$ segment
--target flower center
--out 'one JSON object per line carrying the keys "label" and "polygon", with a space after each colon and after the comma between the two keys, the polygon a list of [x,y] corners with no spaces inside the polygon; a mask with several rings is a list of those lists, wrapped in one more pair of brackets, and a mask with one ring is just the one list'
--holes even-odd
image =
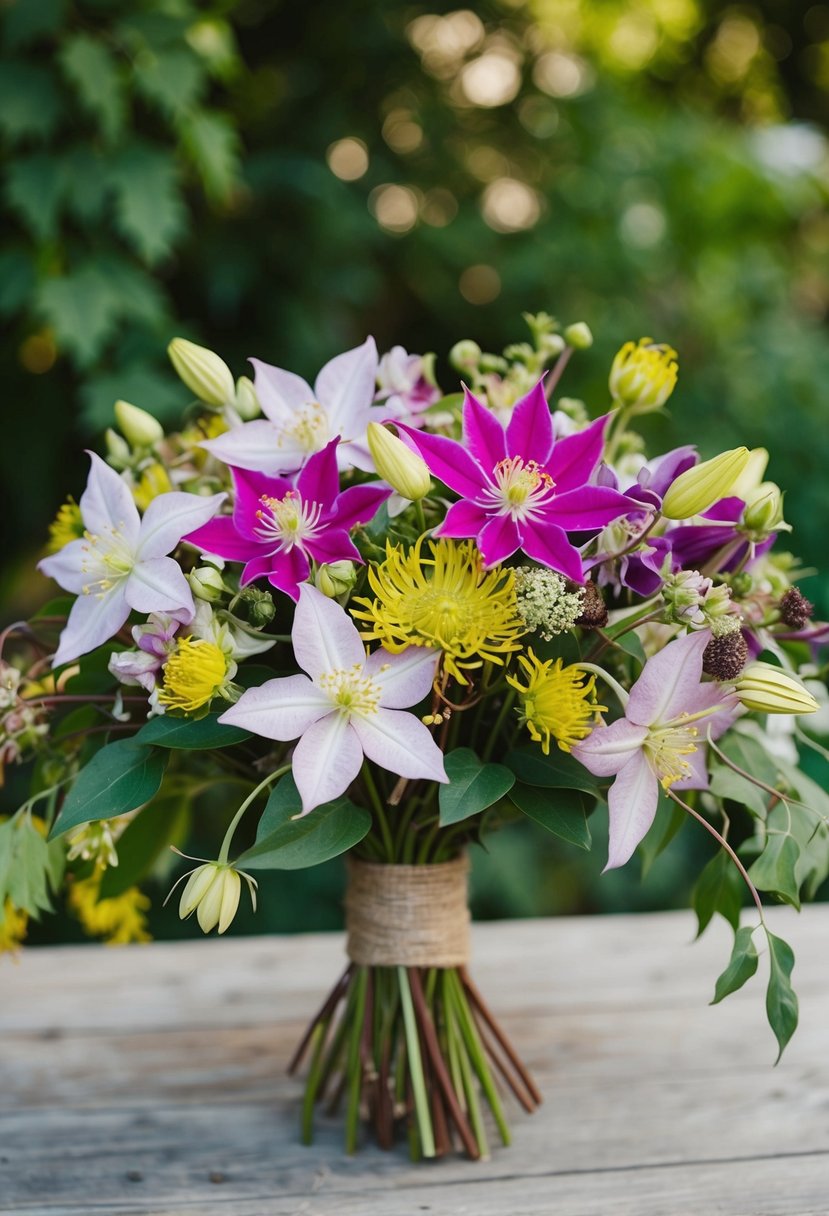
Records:
{"label": "flower center", "polygon": [[81,561],[81,573],[90,576],[89,581],[83,587],[83,594],[102,597],[120,580],[129,575],[135,563],[135,556],[121,530],[124,525],[120,524],[118,528],[107,528],[100,534],[84,533],[85,544]]}
{"label": "flower center", "polygon": [[159,702],[168,708],[179,710],[184,713],[192,712],[209,703],[222,687],[228,674],[228,662],[222,650],[215,644],[202,639],[185,638],[179,641],[174,652],[165,664],[163,686],[158,695]]}
{"label": "flower center", "polygon": [[486,493],[501,514],[509,514],[515,519],[521,520],[534,517],[537,509],[551,496],[555,484],[550,474],[541,469],[535,460],[525,461],[517,456],[498,462],[493,472],[495,483]]}
{"label": "flower center", "polygon": [[287,492],[281,500],[265,495],[260,496],[260,509],[255,513],[259,523],[255,529],[257,536],[265,542],[274,542],[284,550],[289,550],[296,545],[302,547],[303,542],[314,538],[319,531],[322,512],[322,504],[304,501],[294,490]]}
{"label": "flower center", "polygon": [[357,664],[350,669],[335,669],[325,673],[319,679],[319,686],[330,698],[335,708],[348,717],[355,715],[367,717],[378,712],[381,688],[365,674],[362,664]]}
{"label": "flower center", "polygon": [[648,735],[643,745],[643,751],[665,790],[669,789],[674,783],[692,776],[692,768],[686,757],[696,752],[699,730],[695,727],[679,722],[650,728]]}
{"label": "flower center", "polygon": [[293,438],[300,447],[310,454],[320,450],[324,447],[329,435],[328,417],[322,406],[317,402],[311,402],[299,408],[290,424],[284,428],[285,434]]}

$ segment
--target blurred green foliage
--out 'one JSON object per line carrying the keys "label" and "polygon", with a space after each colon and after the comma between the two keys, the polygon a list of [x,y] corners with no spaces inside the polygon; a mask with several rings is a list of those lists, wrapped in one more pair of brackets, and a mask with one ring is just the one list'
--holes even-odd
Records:
{"label": "blurred green foliage", "polygon": [[[122,396],[172,422],[186,399],[164,358],[165,343],[177,331],[219,350],[238,376],[251,353],[311,376],[325,358],[374,332],[381,350],[399,341],[412,350],[437,350],[443,387],[455,388],[444,354],[463,335],[494,351],[522,336],[521,311],[546,309],[591,324],[597,345],[572,363],[563,389],[598,412],[607,406],[606,369],[622,341],[648,334],[679,349],[680,381],[669,416],[647,420],[651,449],[692,440],[707,454],[738,443],[770,447],[769,475],[789,489],[785,515],[796,528],[792,544],[809,565],[825,565],[829,268],[827,113],[829,5],[725,4],[699,0],[487,0],[472,7],[373,0],[209,0],[5,0],[0,61],[0,132],[3,160],[0,314],[9,326],[3,353],[2,505],[8,539],[4,596],[19,614],[46,593],[32,566],[54,508],[86,476],[81,449],[108,423],[113,400]],[[573,910],[594,904],[590,875],[573,885],[570,861],[550,888],[551,862],[504,838],[517,873],[528,865],[535,908]],[[504,911],[482,866],[482,907]],[[664,882],[657,899],[685,898],[681,883]]]}

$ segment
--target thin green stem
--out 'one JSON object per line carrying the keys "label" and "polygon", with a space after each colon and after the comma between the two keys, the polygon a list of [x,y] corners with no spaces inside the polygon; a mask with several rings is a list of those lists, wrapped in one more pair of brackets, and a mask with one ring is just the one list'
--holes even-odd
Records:
{"label": "thin green stem", "polygon": [[395,859],[395,846],[381,797],[369,765],[369,761],[364,761],[362,776],[370,800],[383,842],[387,861],[393,863]]}
{"label": "thin green stem", "polygon": [[460,1027],[471,1062],[474,1067],[490,1107],[504,1145],[509,1145],[511,1140],[510,1132],[474,1020],[457,972],[449,971],[450,983],[453,993]]}
{"label": "thin green stem", "polygon": [[413,1003],[405,966],[397,966],[398,981],[404,1024],[409,1070],[412,1086],[420,1144],[423,1156],[429,1158],[435,1156],[435,1145],[428,1098],[423,1071],[417,1027]]}
{"label": "thin green stem", "polygon": [[354,983],[355,1002],[352,1014],[351,1033],[348,1046],[347,1068],[348,1090],[345,1130],[345,1147],[347,1153],[352,1154],[356,1151],[359,1116],[359,1105],[362,1077],[362,1066],[360,1051],[364,1022],[368,973],[368,967],[358,967]]}
{"label": "thin green stem", "polygon": [[493,725],[492,730],[482,753],[481,759],[485,762],[489,760],[497,743],[502,728],[507,720],[515,699],[516,693],[515,689],[511,687],[505,692],[503,701],[497,717]]}
{"label": "thin green stem", "polygon": [[233,818],[224,837],[218,859],[218,865],[227,865],[231,843],[237,826],[245,812],[263,790],[274,781],[290,771],[292,765],[288,764],[279,768],[260,782],[240,806]]}
{"label": "thin green stem", "polygon": [[579,661],[576,665],[581,669],[592,672],[605,682],[616,695],[623,709],[627,706],[629,694],[605,669],[590,662]]}

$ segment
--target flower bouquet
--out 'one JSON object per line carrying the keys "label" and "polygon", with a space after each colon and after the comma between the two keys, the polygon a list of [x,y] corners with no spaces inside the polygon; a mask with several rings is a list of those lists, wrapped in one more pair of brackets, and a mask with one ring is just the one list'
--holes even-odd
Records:
{"label": "flower bouquet", "polygon": [[791,948],[767,928],[760,894],[797,906],[829,873],[828,797],[798,766],[798,747],[824,750],[797,722],[826,699],[816,653],[828,634],[797,585],[796,560],[772,547],[787,529],[779,487],[764,479],[767,453],[738,448],[701,462],[693,445],[646,459],[636,420],[663,407],[677,380],[675,351],[646,339],[623,346],[611,367],[609,409],[593,420],[582,402],[557,395],[567,360],[592,342],[588,327],[528,316],[531,339],[495,356],[464,340],[449,355],[464,390],[442,395],[430,360],[396,347],[379,360],[372,340],[329,361],[312,386],[295,373],[253,359],[255,379],[235,379],[218,355],[178,338],[168,348],[174,368],[194,396],[183,430],[168,435],[147,411],[118,401],[104,459],[94,452],[84,494],[60,507],[40,569],[69,594],[2,634],[2,760],[30,765],[31,795],[0,827],[0,941],[14,947],[61,887],[87,931],[114,942],[146,939],[144,882],[167,875],[195,828],[222,818],[223,840],[176,881],[179,913],[223,934],[265,871],[302,868],[347,855],[347,963],[298,1047],[292,1068],[307,1060],[301,1136],[310,1141],[317,1103],[344,1110],[346,1149],[354,1151],[363,1119],[386,1148],[403,1132],[414,1156],[487,1155],[492,1131],[508,1143],[507,1097],[533,1111],[542,1096],[469,975],[468,852],[502,824],[524,818],[577,847],[590,847],[589,813],[607,803],[610,868],[624,865],[638,848],[648,865],[685,825],[710,833],[718,846],[694,890],[700,930],[719,912],[734,926],[734,951],[716,985],[715,1001],[742,986],[758,968],[758,946],[768,951],[767,1012],[781,1052],[797,1025]]}

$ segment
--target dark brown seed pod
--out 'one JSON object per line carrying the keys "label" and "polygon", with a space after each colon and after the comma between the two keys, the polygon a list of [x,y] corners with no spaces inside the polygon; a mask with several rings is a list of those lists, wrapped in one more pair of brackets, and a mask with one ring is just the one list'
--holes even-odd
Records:
{"label": "dark brown seed pod", "polygon": [[608,611],[600,591],[594,582],[588,579],[584,585],[584,596],[581,615],[575,623],[585,629],[599,629],[604,627],[608,620]]}
{"label": "dark brown seed pod", "polygon": [[703,653],[703,671],[721,681],[733,680],[737,678],[748,660],[748,646],[740,629],[735,631],[720,637],[711,638]]}
{"label": "dark brown seed pod", "polygon": [[779,606],[782,622],[793,629],[802,629],[814,613],[814,605],[807,599],[803,595],[797,587],[791,587],[781,598]]}

